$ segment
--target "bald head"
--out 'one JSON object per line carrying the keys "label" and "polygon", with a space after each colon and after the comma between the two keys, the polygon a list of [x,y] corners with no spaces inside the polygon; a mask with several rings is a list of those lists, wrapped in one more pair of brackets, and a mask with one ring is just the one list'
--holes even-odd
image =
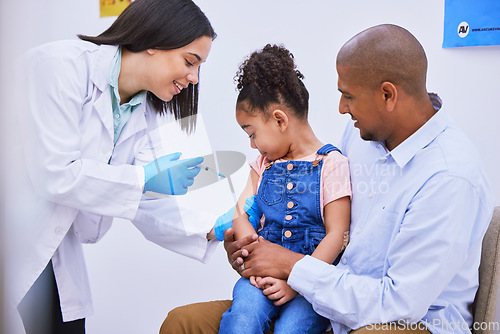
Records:
{"label": "bald head", "polygon": [[383,82],[387,81],[399,86],[408,94],[414,96],[423,96],[427,94],[426,86],[427,59],[422,46],[412,34],[399,26],[385,24],[366,29],[349,40],[340,50],[337,57],[337,66],[347,68],[352,75],[351,79],[364,86],[378,87]]}

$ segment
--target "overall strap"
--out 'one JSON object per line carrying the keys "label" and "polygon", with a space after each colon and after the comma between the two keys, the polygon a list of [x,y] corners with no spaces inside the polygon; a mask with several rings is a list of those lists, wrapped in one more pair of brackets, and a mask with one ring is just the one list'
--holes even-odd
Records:
{"label": "overall strap", "polygon": [[333,151],[338,151],[340,154],[341,152],[338,148],[331,144],[326,144],[319,149],[318,150],[316,154],[317,154],[315,159],[312,163],[313,167],[317,167],[322,159],[329,153]]}
{"label": "overall strap", "polygon": [[342,152],[338,148],[331,144],[326,144],[319,149],[318,148],[317,154],[322,155],[326,155],[331,152],[333,151],[337,151],[342,154]]}

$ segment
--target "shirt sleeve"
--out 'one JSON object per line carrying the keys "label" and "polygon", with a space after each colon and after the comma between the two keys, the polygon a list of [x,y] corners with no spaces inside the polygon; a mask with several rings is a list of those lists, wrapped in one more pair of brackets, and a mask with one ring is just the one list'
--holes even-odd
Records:
{"label": "shirt sleeve", "polygon": [[461,178],[437,174],[427,181],[413,198],[388,249],[383,277],[375,277],[358,274],[345,265],[333,266],[308,256],[296,263],[288,279],[288,284],[305,297],[319,314],[348,327],[354,329],[374,323],[385,323],[402,319],[413,322],[422,319],[432,304],[464,265],[468,258],[470,249],[479,249],[487,224],[476,222],[476,216],[482,216],[486,209],[477,191],[471,183]]}
{"label": "shirt sleeve", "polygon": [[349,170],[348,159],[337,151],[331,152],[324,158],[322,173],[323,199],[324,206],[325,205],[337,199],[347,196],[351,196],[350,171]]}
{"label": "shirt sleeve", "polygon": [[265,169],[267,163],[268,163],[267,159],[265,159],[265,157],[261,155],[259,155],[255,161],[250,163],[250,167],[259,175],[259,178],[263,176],[262,175]]}

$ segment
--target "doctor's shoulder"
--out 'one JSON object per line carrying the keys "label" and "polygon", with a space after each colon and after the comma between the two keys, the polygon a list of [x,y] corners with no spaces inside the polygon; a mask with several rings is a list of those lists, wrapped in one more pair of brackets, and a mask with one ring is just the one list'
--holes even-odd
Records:
{"label": "doctor's shoulder", "polygon": [[61,40],[42,44],[31,49],[23,55],[23,63],[28,66],[37,63],[43,65],[45,63],[58,63],[62,66],[71,64],[83,71],[92,72],[97,65],[101,62],[110,63],[112,58],[117,50],[117,46],[105,45],[98,45],[90,42],[74,39],[76,40]]}
{"label": "doctor's shoulder", "polygon": [[54,41],[46,43],[36,46],[32,48],[26,52],[25,57],[33,61],[36,58],[54,57],[69,58],[76,58],[82,55],[82,53],[88,52],[92,52],[98,49],[100,47],[98,45],[88,42],[80,40],[74,39],[76,40],[62,40]]}
{"label": "doctor's shoulder", "polygon": [[76,85],[81,89],[88,90],[87,83],[93,82],[99,86],[102,90],[108,84],[109,76],[109,70],[113,57],[117,50],[117,46],[107,45],[99,45],[85,41],[76,39],[74,40],[63,40],[46,43],[35,47],[31,49],[23,56],[22,63],[23,70],[27,78],[33,78],[37,76],[42,76],[50,82],[57,82],[71,86]]}

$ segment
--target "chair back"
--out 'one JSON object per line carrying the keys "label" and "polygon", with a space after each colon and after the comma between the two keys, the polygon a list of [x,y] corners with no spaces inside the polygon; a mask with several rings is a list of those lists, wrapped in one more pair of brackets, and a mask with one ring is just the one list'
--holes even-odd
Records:
{"label": "chair back", "polygon": [[496,309],[498,301],[497,295],[498,295],[500,272],[500,207],[495,207],[492,219],[482,242],[482,252],[479,270],[479,286],[474,303],[474,319],[475,325],[472,332],[475,334],[494,334],[500,324],[495,323]]}

